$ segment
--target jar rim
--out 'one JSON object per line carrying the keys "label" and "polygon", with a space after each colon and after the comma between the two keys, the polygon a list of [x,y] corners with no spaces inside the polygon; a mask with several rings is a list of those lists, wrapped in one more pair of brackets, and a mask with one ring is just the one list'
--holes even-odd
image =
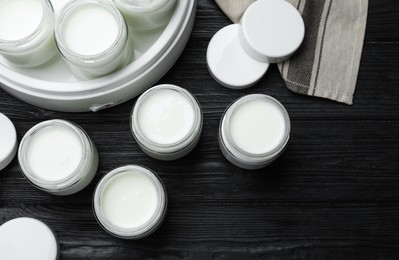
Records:
{"label": "jar rim", "polygon": [[[118,1],[123,3],[127,5],[130,8],[135,8],[139,9],[146,6],[151,5],[157,5],[158,3],[159,5],[160,8],[168,2],[168,0],[115,0],[113,1]],[[161,3],[163,1],[163,4],[159,4],[160,2]]]}
{"label": "jar rim", "polygon": [[[157,174],[148,168],[138,165],[127,165],[115,169],[106,174],[98,183],[95,189],[93,197],[93,208],[95,215],[97,221],[104,230],[117,237],[131,239],[145,237],[154,231],[162,222],[167,210],[167,191],[162,181]],[[103,210],[101,201],[103,192],[109,182],[115,177],[120,174],[125,174],[132,172],[136,172],[149,178],[156,189],[157,195],[157,202],[156,209],[151,217],[144,223],[136,227],[130,228],[124,228],[113,224],[106,216]]]}
{"label": "jar rim", "polygon": [[[45,191],[63,191],[73,186],[84,178],[85,169],[88,164],[87,162],[92,156],[94,148],[85,131],[77,125],[65,120],[55,119],[42,122],[32,127],[24,136],[20,144],[18,154],[19,165],[23,174],[28,181],[38,188]],[[82,157],[76,169],[69,175],[61,180],[53,181],[48,181],[39,177],[32,172],[26,159],[26,152],[32,137],[41,130],[47,127],[51,127],[52,126],[58,126],[65,127],[73,131],[78,137],[82,147]]]}
{"label": "jar rim", "polygon": [[[222,117],[219,129],[220,140],[225,149],[235,158],[240,161],[249,164],[262,164],[266,162],[270,161],[277,157],[285,148],[289,140],[291,128],[290,118],[288,113],[284,106],[280,102],[274,98],[268,95],[262,94],[250,94],[252,95],[247,95],[236,100],[226,109]],[[282,138],[278,144],[272,149],[264,153],[258,154],[252,153],[244,150],[237,145],[233,139],[231,135],[230,128],[230,122],[231,118],[237,109],[238,109],[244,104],[253,100],[260,100],[265,99],[268,101],[273,103],[279,110],[282,114],[284,119],[285,127],[284,133]]]}
{"label": "jar rim", "polygon": [[[61,55],[64,58],[70,61],[78,64],[83,63],[90,64],[94,64],[106,59],[106,58],[110,52],[111,54],[113,50],[117,49],[121,41],[124,40],[123,44],[125,46],[128,40],[127,30],[127,26],[123,17],[119,10],[115,6],[110,3],[106,1],[96,0],[73,0],[69,2],[60,10],[55,23],[55,33],[56,45]],[[62,31],[63,21],[70,11],[83,5],[90,5],[95,4],[101,6],[111,13],[114,17],[118,25],[118,34],[114,41],[112,45],[105,50],[97,54],[91,55],[86,55],[77,53],[71,50],[67,46],[64,42],[64,39]]]}
{"label": "jar rim", "polygon": [[47,24],[47,21],[50,14],[53,19],[54,17],[54,10],[52,4],[49,0],[38,0],[41,2],[42,6],[42,17],[40,22],[38,26],[33,32],[26,36],[20,39],[14,40],[8,40],[0,39],[0,50],[11,53],[18,52],[22,51],[20,49],[16,50],[13,49],[16,48],[22,48],[28,46],[34,39],[40,35],[44,28]]}
{"label": "jar rim", "polygon": [[[131,131],[137,142],[148,149],[154,152],[162,154],[169,154],[177,152],[184,149],[188,146],[193,142],[194,142],[198,134],[201,132],[203,119],[202,110],[198,101],[190,92],[178,86],[170,84],[161,84],[153,87],[144,92],[138,99],[133,107],[130,118],[130,123]],[[161,90],[171,90],[177,92],[183,96],[189,101],[193,108],[194,112],[194,121],[192,126],[189,132],[180,140],[173,143],[167,144],[160,144],[148,138],[143,132],[141,128],[138,120],[140,107],[145,101],[150,96],[156,91],[160,91]]]}

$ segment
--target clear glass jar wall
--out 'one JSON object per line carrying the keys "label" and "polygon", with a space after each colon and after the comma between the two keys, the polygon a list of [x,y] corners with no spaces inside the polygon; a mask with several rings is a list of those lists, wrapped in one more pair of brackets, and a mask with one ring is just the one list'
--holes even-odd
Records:
{"label": "clear glass jar wall", "polygon": [[62,56],[69,65],[73,73],[79,77],[85,79],[94,79],[111,73],[129,64],[132,59],[134,52],[132,42],[129,38],[127,26],[123,17],[119,10],[111,3],[107,1],[95,0],[75,0],[70,2],[61,9],[56,21],[55,32],[55,36],[58,48]]}
{"label": "clear glass jar wall", "polygon": [[54,12],[51,4],[49,0],[26,0],[22,1],[8,0],[1,0],[0,21],[2,24],[0,31],[0,52],[5,59],[13,65],[24,67],[33,67],[41,65],[49,60],[56,55],[57,51],[54,38]]}
{"label": "clear glass jar wall", "polygon": [[97,171],[98,165],[98,154],[95,146],[83,129],[73,123],[63,120],[56,119],[42,122],[36,125],[29,130],[22,139],[19,147],[18,156],[19,164],[24,177],[34,186],[42,190],[55,195],[70,195],[78,192],[86,187],[94,177]]}
{"label": "clear glass jar wall", "polygon": [[128,24],[132,29],[141,30],[148,30],[155,29],[163,25],[168,21],[172,14],[175,8],[177,0],[114,0],[115,4],[116,4],[123,14]]}

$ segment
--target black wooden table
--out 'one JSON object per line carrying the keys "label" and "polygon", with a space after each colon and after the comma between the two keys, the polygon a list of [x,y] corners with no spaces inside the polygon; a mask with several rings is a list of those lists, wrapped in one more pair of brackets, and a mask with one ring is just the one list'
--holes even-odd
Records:
{"label": "black wooden table", "polygon": [[[275,66],[270,69],[266,77],[256,86],[247,90],[233,91],[220,86],[212,79],[207,70],[205,57],[207,45],[214,33],[229,22],[212,0],[199,0],[196,24],[191,38],[179,61],[159,83],[170,83],[182,86],[193,92],[202,105],[204,114],[204,131],[199,145],[189,156],[174,162],[159,162],[144,155],[132,138],[129,127],[129,115],[135,100],[98,113],[71,114],[48,111],[23,103],[0,89],[0,111],[10,117],[16,125],[19,140],[35,124],[43,120],[59,118],[73,121],[83,127],[96,143],[101,159],[99,171],[90,186],[76,195],[65,197],[52,196],[34,188],[22,177],[16,160],[0,174],[0,224],[17,217],[25,216],[37,218],[50,225],[59,236],[62,259],[287,259],[399,259],[399,13],[399,2],[395,0],[370,0],[368,24],[361,67],[353,107],[326,100],[298,95],[288,91]],[[165,223],[154,235],[138,241],[126,241],[107,235],[96,222],[92,212],[92,196],[95,185],[104,174],[113,169],[126,164],[139,164],[149,167],[158,173],[167,187],[169,198],[169,210]],[[217,145],[217,136],[220,117],[227,106],[238,97],[252,93],[266,93],[279,99],[286,107],[292,119],[292,135],[289,147],[280,159],[266,169],[253,172],[238,169],[224,159]]]}

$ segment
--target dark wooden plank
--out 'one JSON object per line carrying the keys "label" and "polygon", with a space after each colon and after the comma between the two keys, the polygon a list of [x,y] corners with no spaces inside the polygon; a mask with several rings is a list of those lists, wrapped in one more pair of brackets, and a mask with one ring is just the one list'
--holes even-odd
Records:
{"label": "dark wooden plank", "polygon": [[[130,259],[137,257],[148,259],[213,259],[215,254],[225,255],[226,259],[274,259],[302,259],[307,256],[311,259],[328,256],[326,259],[375,259],[375,251],[379,252],[379,256],[387,255],[389,260],[398,250],[394,234],[397,230],[397,222],[389,216],[393,208],[398,210],[397,206],[390,205],[384,206],[372,204],[360,206],[356,204],[338,205],[312,205],[290,204],[271,205],[267,204],[251,205],[190,205],[186,207],[172,205],[165,223],[159,231],[149,238],[138,241],[123,241],[108,236],[95,224],[90,211],[61,206],[50,207],[46,206],[36,207],[27,206],[23,208],[3,208],[0,212],[16,212],[15,216],[21,215],[41,218],[56,227],[55,231],[61,234],[60,241],[64,259],[74,259],[78,256],[93,259]],[[362,222],[353,221],[361,218]],[[282,211],[287,214],[281,216]]]}
{"label": "dark wooden plank", "polygon": [[[98,132],[92,132],[91,136],[97,145],[101,159],[100,171],[88,191],[81,194],[76,198],[84,198],[84,202],[72,200],[76,205],[90,201],[95,184],[102,175],[118,165],[123,165],[131,163],[149,165],[160,174],[169,189],[170,203],[195,203],[200,199],[202,203],[241,203],[280,202],[284,203],[295,202],[299,203],[308,202],[355,202],[362,203],[392,201],[399,202],[399,179],[397,175],[399,152],[398,146],[399,132],[391,129],[399,129],[399,121],[374,123],[358,121],[349,123],[345,121],[334,121],[314,122],[294,121],[290,144],[283,156],[268,168],[253,172],[244,171],[231,165],[223,158],[216,143],[217,128],[212,127],[218,123],[208,120],[210,124],[206,125],[199,146],[187,157],[175,162],[159,162],[149,158],[140,151],[128,130],[115,132],[112,128]],[[0,197],[4,199],[4,205],[14,205],[39,202],[45,203],[68,202],[70,198],[59,200],[35,190],[23,179],[15,161],[2,182],[2,187],[12,187],[20,192],[16,194],[0,190]],[[123,146],[119,140],[126,140]]]}
{"label": "dark wooden plank", "polygon": [[[73,196],[55,197],[33,188],[21,175],[16,160],[0,174],[0,224],[10,219],[21,216],[35,217],[44,221],[54,228],[60,240],[63,259],[318,259],[397,259],[399,254],[399,90],[398,86],[399,74],[399,2],[392,0],[370,0],[369,19],[354,106],[347,106],[330,101],[297,95],[287,90],[275,66],[257,86],[246,90],[234,91],[221,87],[210,76],[207,70],[205,56],[207,44],[215,32],[230,23],[212,0],[199,0],[196,24],[190,41],[178,62],[160,82],[181,85],[194,93],[201,103],[204,113],[204,131],[199,145],[189,156],[175,162],[159,162],[144,155],[133,140],[129,126],[129,115],[135,100],[101,112],[75,114],[50,111],[30,106],[0,90],[0,110],[15,122],[19,140],[29,128],[40,121],[56,118],[71,120],[82,126],[96,143],[101,159],[98,175],[88,188]],[[132,163],[145,165],[156,171],[166,184],[170,201],[167,218],[160,230],[150,237],[139,241],[125,241],[111,237],[100,228],[93,217],[91,201],[94,188],[99,179],[108,171],[119,166]],[[253,172],[244,171],[229,164],[220,153],[217,143],[217,131],[220,118],[227,105],[240,96],[251,93],[265,93],[276,97],[288,108],[292,121],[292,133],[290,145],[284,155],[268,168]]]}
{"label": "dark wooden plank", "polygon": [[367,28],[366,37],[366,42],[399,42],[399,16],[397,15],[399,11],[399,2],[390,0],[383,0],[379,1],[375,0],[369,0],[369,12]]}

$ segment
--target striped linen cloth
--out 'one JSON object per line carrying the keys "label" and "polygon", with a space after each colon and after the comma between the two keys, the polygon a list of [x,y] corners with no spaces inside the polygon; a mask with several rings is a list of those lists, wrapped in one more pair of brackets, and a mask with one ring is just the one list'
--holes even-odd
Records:
{"label": "striped linen cloth", "polygon": [[[351,105],[353,101],[363,46],[367,18],[368,0],[286,0],[298,9],[304,19],[305,27],[305,38],[303,44],[290,60],[278,64],[280,72],[285,81],[288,88],[294,92],[306,95],[326,98]],[[237,23],[247,8],[254,0],[214,0],[233,22]]]}

